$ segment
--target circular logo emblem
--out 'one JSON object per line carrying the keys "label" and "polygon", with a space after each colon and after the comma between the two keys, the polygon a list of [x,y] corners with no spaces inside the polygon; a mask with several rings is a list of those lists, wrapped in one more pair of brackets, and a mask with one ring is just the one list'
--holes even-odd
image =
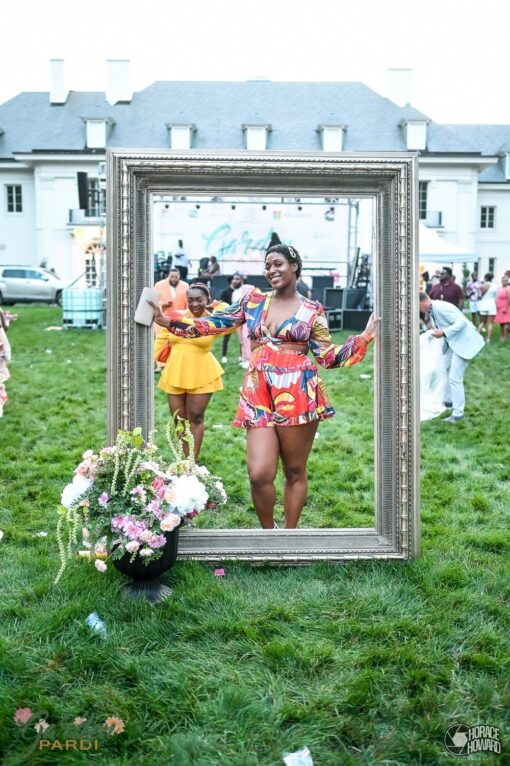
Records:
{"label": "circular logo emblem", "polygon": [[452,726],[446,731],[444,739],[444,744],[447,751],[452,754],[458,756],[467,755],[467,745],[469,737],[469,727],[464,724],[457,724]]}

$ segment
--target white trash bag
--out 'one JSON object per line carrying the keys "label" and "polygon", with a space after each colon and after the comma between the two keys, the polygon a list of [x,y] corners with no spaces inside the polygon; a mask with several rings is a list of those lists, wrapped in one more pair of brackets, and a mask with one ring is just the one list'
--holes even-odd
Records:
{"label": "white trash bag", "polygon": [[444,397],[447,381],[447,376],[444,362],[443,347],[444,339],[434,337],[431,330],[420,335],[420,420],[424,421],[440,416],[445,410]]}

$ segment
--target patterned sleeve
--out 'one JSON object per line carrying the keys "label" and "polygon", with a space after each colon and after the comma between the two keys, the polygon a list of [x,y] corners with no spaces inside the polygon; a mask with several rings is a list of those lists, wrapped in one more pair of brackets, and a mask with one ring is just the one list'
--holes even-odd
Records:
{"label": "patterned sleeve", "polygon": [[246,304],[250,295],[243,297],[240,301],[222,310],[215,311],[210,315],[201,319],[183,318],[179,320],[171,319],[169,329],[171,333],[183,338],[194,338],[202,336],[226,334],[239,327],[246,322],[245,314]]}
{"label": "patterned sleeve", "polygon": [[365,357],[368,344],[362,336],[349,336],[342,346],[333,344],[323,307],[319,306],[310,334],[309,346],[318,364],[325,368],[348,367],[360,362]]}

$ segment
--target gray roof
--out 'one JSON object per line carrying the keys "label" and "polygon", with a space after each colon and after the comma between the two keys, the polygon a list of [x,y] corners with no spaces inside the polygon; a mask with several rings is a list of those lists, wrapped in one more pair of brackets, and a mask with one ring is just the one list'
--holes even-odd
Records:
{"label": "gray roof", "polygon": [[168,148],[167,123],[191,123],[196,126],[193,149],[244,149],[243,124],[271,124],[267,148],[278,150],[317,150],[321,148],[317,126],[339,124],[347,126],[344,142],[344,151],[405,151],[405,133],[400,124],[407,119],[427,120],[429,134],[428,153],[485,154],[494,156],[497,147],[510,142],[510,126],[470,126],[438,125],[410,105],[400,107],[359,82],[330,83],[254,81],[240,82],[164,82],[160,81],[134,94],[131,102],[110,105],[102,92],[70,92],[65,105],[50,105],[48,93],[22,93],[0,106],[0,158],[12,158],[13,152],[31,152],[36,150],[87,152],[85,144],[86,134],[83,118],[109,118],[114,124],[109,135],[108,145],[117,147]]}
{"label": "gray roof", "polygon": [[469,142],[479,147],[479,151],[484,155],[495,156],[500,156],[500,160],[497,164],[483,170],[480,174],[479,178],[480,182],[505,183],[507,182],[504,171],[504,157],[501,156],[506,152],[510,152],[510,125],[449,125],[445,127],[454,131],[464,141]]}

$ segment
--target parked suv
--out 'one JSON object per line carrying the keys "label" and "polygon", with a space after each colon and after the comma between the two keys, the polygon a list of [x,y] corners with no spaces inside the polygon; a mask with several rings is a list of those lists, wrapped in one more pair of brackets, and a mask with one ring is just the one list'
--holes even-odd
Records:
{"label": "parked suv", "polygon": [[0,304],[7,305],[18,302],[40,302],[61,304],[64,283],[52,273],[45,269],[31,266],[0,266]]}

